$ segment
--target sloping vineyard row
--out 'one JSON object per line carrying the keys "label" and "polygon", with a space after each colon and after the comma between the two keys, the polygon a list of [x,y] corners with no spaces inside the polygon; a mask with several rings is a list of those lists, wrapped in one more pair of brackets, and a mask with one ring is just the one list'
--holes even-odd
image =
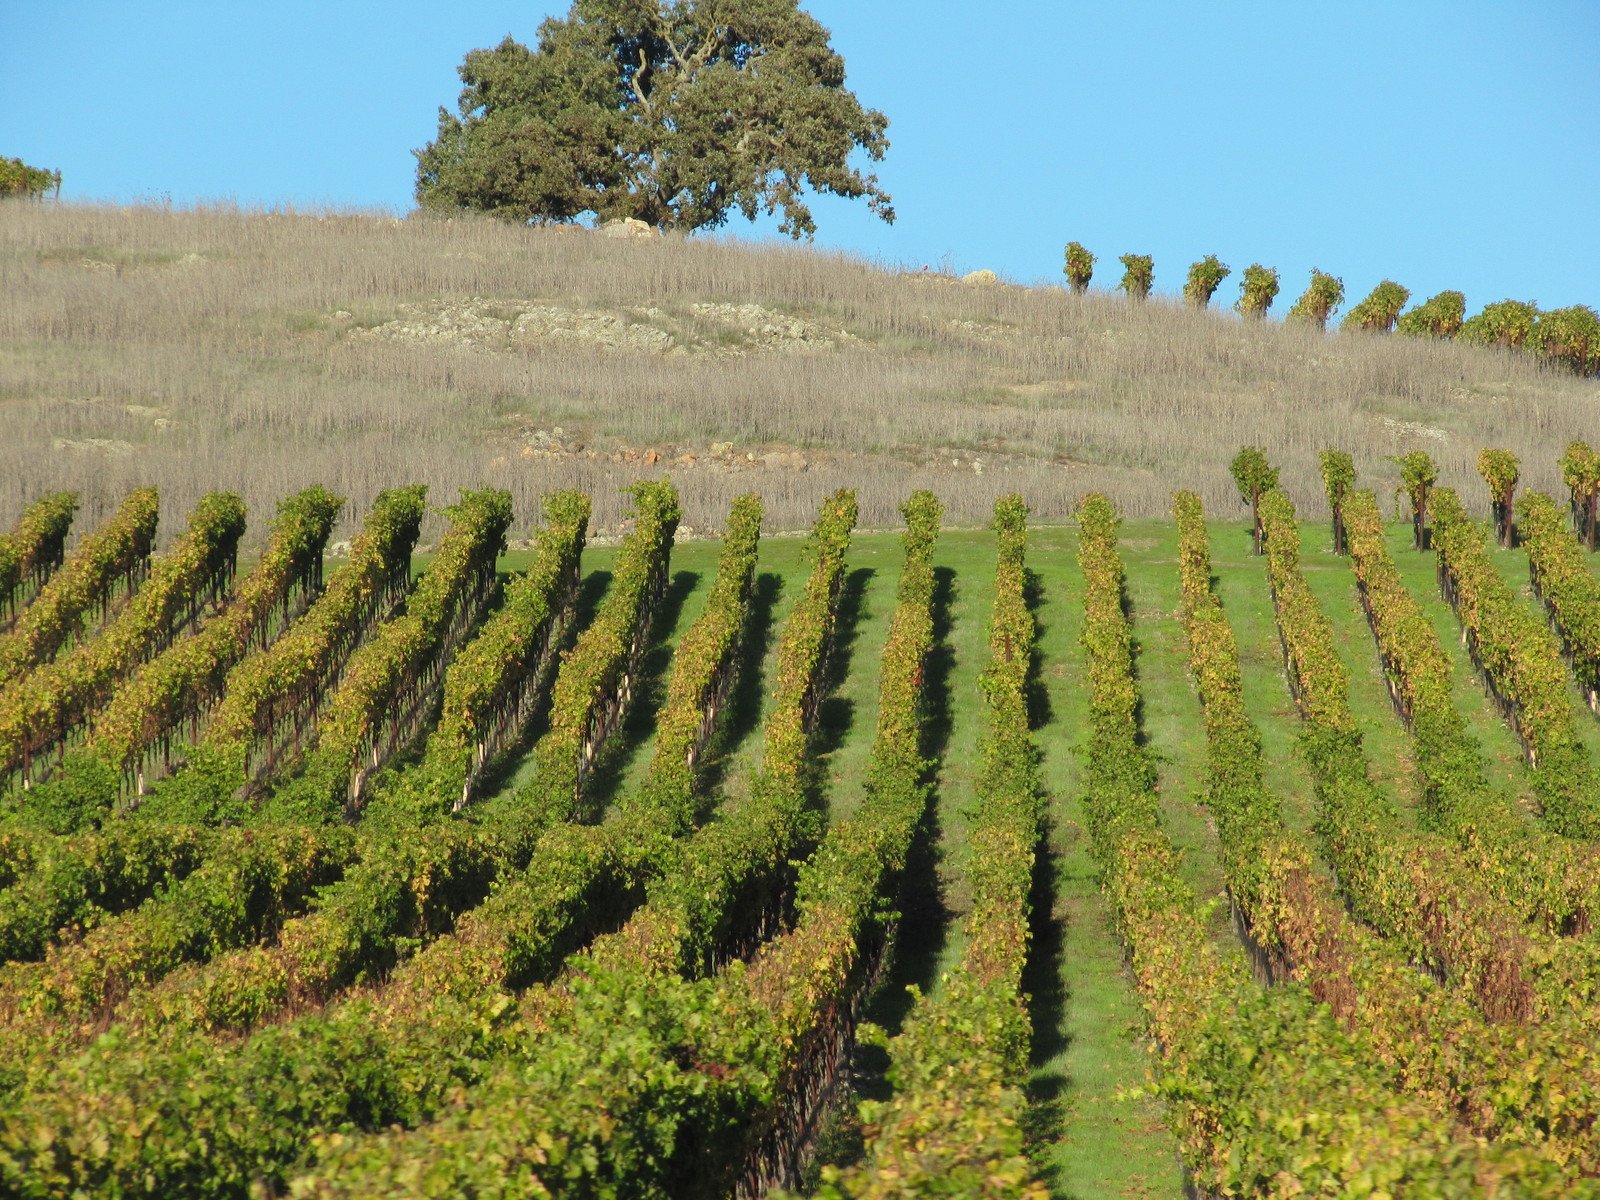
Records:
{"label": "sloping vineyard row", "polygon": [[[754,604],[766,550],[759,497],[732,503],[711,576],[673,576],[678,497],[666,479],[631,488],[631,530],[584,587],[589,498],[552,494],[522,575],[500,576],[512,514],[506,493],[464,491],[425,570],[410,570],[426,499],[420,487],[386,491],[325,586],[320,559],[341,501],[316,488],[285,501],[253,569],[231,579],[244,512],[228,495],[208,496],[169,551],[152,557],[156,498],[137,492],[107,525],[66,554],[72,497],[47,497],[0,544],[14,682],[0,689],[0,745],[17,780],[0,815],[0,1192],[10,1195],[775,1197],[803,1184],[819,1196],[1048,1196],[1052,1114],[1029,1079],[1052,1015],[1023,992],[1025,971],[1048,963],[1051,796],[1039,746],[1080,741],[1086,837],[1129,968],[1154,1044],[1152,1086],[1198,1195],[1582,1196],[1600,1194],[1600,967],[1590,936],[1598,888],[1587,828],[1593,780],[1575,704],[1594,653],[1595,573],[1551,500],[1511,501],[1516,462],[1487,457],[1500,546],[1414,461],[1415,545],[1434,551],[1473,662],[1528,753],[1516,760],[1548,829],[1501,794],[1450,685],[1452,661],[1392,557],[1376,500],[1332,454],[1323,458],[1356,626],[1389,694],[1418,807],[1377,781],[1346,663],[1302,561],[1344,569],[1303,542],[1292,504],[1261,463],[1254,589],[1283,659],[1275,697],[1250,696],[1198,499],[1176,494],[1176,563],[1138,545],[1138,569],[1177,573],[1181,646],[1142,645],[1113,507],[1090,495],[1071,530],[1045,531],[1054,552],[1025,560],[1027,505],[1006,496],[983,543],[996,574],[980,685],[953,699],[927,685],[940,628],[941,505],[924,491],[906,501],[899,578],[873,666],[839,655],[851,546],[864,547],[848,490],[821,506],[771,655]],[[944,703],[975,705],[971,795],[945,875],[957,905],[948,916],[956,950],[879,1033],[889,1069],[876,1098],[856,1104],[859,1026],[895,955],[913,844],[952,778],[932,758]],[[1035,613],[1068,571],[1082,591],[1082,730],[1039,713]],[[1148,743],[1140,681],[1150,652],[1189,670],[1192,756],[1167,762]],[[1188,771],[1233,928],[1214,923],[1171,825]],[[1317,815],[1305,835],[1287,819],[1258,720],[1293,738]],[[859,670],[877,694],[876,720],[855,716],[833,690]],[[811,1164],[839,1121],[860,1144],[817,1178]],[[1500,578],[1516,544],[1527,550],[1532,600]],[[758,739],[748,706],[753,646],[768,692]],[[671,632],[684,579],[704,607]],[[860,738],[860,768],[830,750],[837,736]]]}
{"label": "sloping vineyard row", "polygon": [[19,608],[25,606],[62,563],[68,535],[78,504],[76,493],[61,492],[47,495],[34,502],[20,516],[11,530],[0,536],[0,632],[8,631]]}
{"label": "sloping vineyard row", "polygon": [[[1182,492],[1177,499],[1184,616],[1193,673],[1203,706],[1208,745],[1207,803],[1216,822],[1230,895],[1247,945],[1256,953],[1259,973],[1269,979],[1295,978],[1367,1040],[1367,1054],[1393,1070],[1393,1086],[1417,1095],[1442,1117],[1455,1118],[1467,1133],[1522,1147],[1575,1173],[1598,1160],[1589,1063],[1596,1049],[1593,1034],[1551,1030],[1532,1036],[1517,1024],[1489,1024],[1467,998],[1414,969],[1404,953],[1347,916],[1336,890],[1313,868],[1313,854],[1283,824],[1279,800],[1266,788],[1260,736],[1244,710],[1236,642],[1212,587],[1208,540],[1198,497]],[[1351,553],[1361,554],[1365,533],[1359,521],[1351,522]]]}
{"label": "sloping vineyard row", "polygon": [[1090,832],[1164,1059],[1161,1081],[1191,1176],[1204,1194],[1277,1196],[1288,1185],[1304,1194],[1466,1195],[1485,1177],[1499,1180],[1500,1195],[1556,1195],[1571,1182],[1556,1163],[1516,1148],[1470,1142],[1427,1103],[1396,1093],[1390,1072],[1359,1031],[1353,1033],[1298,982],[1262,988],[1250,982],[1242,956],[1223,957],[1204,933],[1162,823],[1154,791],[1155,767],[1139,738],[1139,706],[1113,509],[1102,497],[1090,496],[1081,514],[1080,565],[1086,580],[1086,643],[1092,687],[1088,745]]}

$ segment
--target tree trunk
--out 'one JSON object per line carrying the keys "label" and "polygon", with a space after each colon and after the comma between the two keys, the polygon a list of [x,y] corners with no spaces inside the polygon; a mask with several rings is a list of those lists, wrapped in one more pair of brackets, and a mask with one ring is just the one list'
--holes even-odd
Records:
{"label": "tree trunk", "polygon": [[1341,503],[1334,502],[1332,516],[1334,540],[1334,553],[1343,556],[1346,552],[1346,536]]}
{"label": "tree trunk", "polygon": [[1263,532],[1259,509],[1259,495],[1252,495],[1253,541],[1254,554],[1260,557],[1263,553]]}

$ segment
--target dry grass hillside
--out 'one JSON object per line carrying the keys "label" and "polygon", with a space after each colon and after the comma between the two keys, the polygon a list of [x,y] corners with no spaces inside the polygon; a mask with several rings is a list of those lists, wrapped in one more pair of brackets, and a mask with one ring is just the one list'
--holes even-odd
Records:
{"label": "dry grass hillside", "polygon": [[1394,337],[1328,335],[1112,296],[904,275],[810,249],[680,239],[614,240],[583,232],[527,230],[484,221],[0,204],[0,525],[46,488],[77,488],[91,519],[138,482],[162,487],[169,536],[202,490],[233,487],[260,513],[293,488],[321,480],[363,506],[381,486],[418,479],[443,503],[463,484],[509,486],[527,520],[541,491],[573,483],[594,492],[598,525],[617,520],[619,485],[669,469],[685,496],[689,526],[713,529],[734,493],[760,489],[777,528],[805,527],[822,494],[844,483],[859,488],[864,523],[886,526],[914,481],[937,489],[955,522],[982,523],[996,494],[1020,489],[1042,521],[1062,518],[1087,489],[1105,489],[1132,515],[1165,512],[1174,485],[1194,486],[1218,515],[1237,511],[1226,463],[1242,442],[1265,445],[1306,512],[1319,511],[1316,451],[1331,444],[1352,450],[1365,479],[1386,488],[1395,471],[1382,457],[1422,446],[1440,461],[1444,480],[1483,502],[1472,461],[1486,443],[1518,451],[1530,486],[1559,489],[1555,459],[1567,441],[1600,428],[1600,388],[1504,354]]}

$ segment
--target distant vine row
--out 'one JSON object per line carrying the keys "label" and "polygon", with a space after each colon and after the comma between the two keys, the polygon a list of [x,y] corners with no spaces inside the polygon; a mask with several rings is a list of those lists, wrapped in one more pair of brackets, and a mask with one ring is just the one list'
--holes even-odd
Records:
{"label": "distant vine row", "polygon": [[95,715],[127,673],[163,649],[185,625],[198,617],[204,605],[215,602],[229,585],[235,568],[238,541],[245,528],[245,508],[236,494],[218,492],[203,497],[192,516],[188,530],[169,553],[154,559],[147,578],[120,613],[94,638],[37,669],[0,692],[0,778],[18,771],[25,785],[38,775],[39,759],[54,747],[63,747],[68,735]]}
{"label": "distant vine row", "polygon": [[1453,490],[1441,487],[1433,495],[1434,540],[1439,587],[1459,618],[1470,651],[1501,711],[1521,740],[1533,772],[1533,784],[1550,828],[1564,835],[1589,841],[1600,835],[1600,779],[1578,731],[1559,640],[1505,581],[1489,557],[1483,530],[1470,520]]}
{"label": "distant vine row", "polygon": [[[1488,783],[1477,744],[1451,697],[1449,663],[1432,622],[1401,580],[1385,541],[1382,517],[1372,492],[1353,492],[1346,502],[1351,558],[1363,607],[1375,636],[1397,710],[1409,726],[1423,788],[1423,816],[1432,828],[1456,841],[1479,871],[1486,871],[1506,897],[1553,932],[1588,928],[1600,911],[1600,861],[1580,843],[1534,833],[1520,815]],[[1570,543],[1571,537],[1555,514],[1558,532]],[[1527,537],[1530,519],[1524,518],[1523,531]]]}
{"label": "distant vine row", "polygon": [[[1208,807],[1217,827],[1224,869],[1242,935],[1256,954],[1257,968],[1272,980],[1294,979],[1302,983],[1367,1045],[1370,1058],[1389,1067],[1394,1085],[1420,1097],[1440,1116],[1454,1116],[1474,1136],[1503,1139],[1567,1171],[1588,1170],[1600,1149],[1590,1066],[1597,1039],[1579,1026],[1545,1027],[1532,1035],[1521,1025],[1487,1023],[1468,999],[1415,970],[1392,946],[1349,918],[1329,882],[1314,870],[1309,850],[1284,827],[1277,799],[1266,788],[1261,740],[1244,707],[1236,642],[1211,584],[1209,550],[1200,501],[1190,492],[1176,496],[1184,621],[1207,733]],[[1347,507],[1350,553],[1360,561],[1367,549],[1367,513],[1360,494]]]}
{"label": "distant vine row", "polygon": [[26,508],[10,531],[0,536],[0,612],[4,618],[0,631],[8,629],[17,612],[31,597],[27,588],[37,591],[63,562],[67,535],[78,506],[78,495],[69,491],[46,494]]}
{"label": "distant vine row", "polygon": [[1537,1003],[1525,970],[1526,946],[1518,919],[1499,898],[1463,875],[1453,849],[1441,839],[1409,831],[1400,824],[1391,802],[1370,780],[1366,753],[1349,703],[1347,675],[1334,647],[1332,630],[1299,565],[1299,534],[1292,502],[1276,488],[1263,499],[1262,510],[1267,539],[1268,579],[1291,690],[1302,719],[1301,747],[1311,771],[1320,813],[1319,832],[1353,912],[1402,946],[1406,954],[1476,996],[1485,1013],[1494,1018],[1532,1019]]}
{"label": "distant vine row", "polygon": [[108,520],[79,543],[29,606],[20,612],[10,632],[0,637],[0,688],[11,685],[34,668],[49,660],[68,640],[82,632],[86,618],[96,611],[103,617],[118,594],[134,590],[143,579],[154,543],[159,513],[157,489],[145,488],[132,491]]}

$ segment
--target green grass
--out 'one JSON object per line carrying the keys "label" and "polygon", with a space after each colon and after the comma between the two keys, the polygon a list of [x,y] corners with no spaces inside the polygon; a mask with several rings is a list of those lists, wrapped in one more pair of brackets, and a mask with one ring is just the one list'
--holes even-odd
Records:
{"label": "green grass", "polygon": [[1254,555],[1248,529],[1213,522],[1210,531],[1215,587],[1235,636],[1239,654],[1244,707],[1261,736],[1265,767],[1265,781],[1281,801],[1284,820],[1289,829],[1314,843],[1313,826],[1317,809],[1311,775],[1297,747],[1302,725],[1285,677],[1282,649],[1272,608],[1264,558]]}
{"label": "green grass", "polygon": [[1416,768],[1411,737],[1395,712],[1374,638],[1358,597],[1354,573],[1347,558],[1331,553],[1332,525],[1320,523],[1301,524],[1301,564],[1308,583],[1332,625],[1335,647],[1348,675],[1350,704],[1362,736],[1371,778],[1395,801],[1401,817],[1410,820],[1420,800],[1423,782]]}
{"label": "green grass", "polygon": [[1122,530],[1120,545],[1127,575],[1126,588],[1135,642],[1135,666],[1142,702],[1143,733],[1158,765],[1163,824],[1179,854],[1181,875],[1201,904],[1210,904],[1212,938],[1224,953],[1238,953],[1227,910],[1216,835],[1203,804],[1207,773],[1201,704],[1189,678],[1187,640],[1181,621],[1176,527],[1172,521],[1129,522]]}
{"label": "green grass", "polygon": [[1081,578],[1075,564],[1076,530],[1040,529],[1030,532],[1029,560],[1040,581],[1039,627],[1040,679],[1050,720],[1035,732],[1051,802],[1051,825],[1044,870],[1053,902],[1047,915],[1036,911],[1034,960],[1025,983],[1034,996],[1034,1071],[1029,1091],[1041,1118],[1035,1128],[1035,1157],[1054,1196],[1079,1200],[1107,1197],[1177,1197],[1184,1186],[1174,1142],[1158,1100],[1128,1094],[1148,1082],[1152,1061],[1142,1010],[1091,857],[1081,798],[1084,784],[1079,746],[1089,704],[1080,636],[1083,622]]}

